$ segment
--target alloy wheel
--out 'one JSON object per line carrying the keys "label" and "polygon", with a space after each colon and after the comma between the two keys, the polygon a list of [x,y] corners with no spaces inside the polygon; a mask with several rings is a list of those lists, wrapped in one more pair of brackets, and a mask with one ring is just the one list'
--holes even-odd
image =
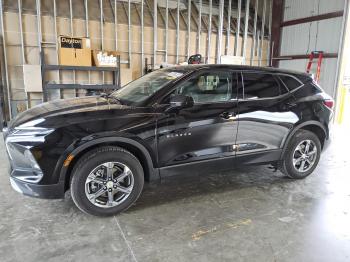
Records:
{"label": "alloy wheel", "polygon": [[317,147],[313,140],[302,140],[297,146],[294,151],[293,156],[293,165],[296,171],[301,172],[306,172],[311,169],[314,165],[316,161],[317,157]]}
{"label": "alloy wheel", "polygon": [[85,192],[86,196],[90,202],[96,206],[104,208],[108,208],[113,207],[119,205],[127,199],[131,193],[133,189],[134,185],[134,177],[132,172],[129,167],[122,163],[116,162],[106,162],[94,168],[90,173],[87,178],[85,182]]}

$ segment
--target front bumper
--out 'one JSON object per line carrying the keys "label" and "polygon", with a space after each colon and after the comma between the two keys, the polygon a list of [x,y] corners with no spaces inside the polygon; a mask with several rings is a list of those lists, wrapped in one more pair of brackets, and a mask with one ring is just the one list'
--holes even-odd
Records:
{"label": "front bumper", "polygon": [[47,185],[43,185],[28,183],[24,182],[13,177],[10,177],[10,182],[13,189],[18,192],[28,196],[40,198],[51,199],[59,199],[64,198],[64,184],[62,180],[59,184]]}
{"label": "front bumper", "polygon": [[56,183],[51,183],[48,181],[42,181],[43,174],[34,157],[30,157],[29,153],[31,148],[38,144],[42,143],[43,138],[36,136],[11,136],[8,130],[4,130],[4,137],[6,152],[9,158],[9,164],[10,183],[14,190],[25,195],[40,198],[53,199],[64,198],[64,187],[65,189],[64,181],[59,181]]}

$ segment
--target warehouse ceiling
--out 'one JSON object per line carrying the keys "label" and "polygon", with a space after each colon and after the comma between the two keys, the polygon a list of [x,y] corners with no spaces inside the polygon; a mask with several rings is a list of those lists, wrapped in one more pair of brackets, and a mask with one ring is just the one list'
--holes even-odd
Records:
{"label": "warehouse ceiling", "polygon": [[[128,24],[128,0],[117,0],[117,20],[119,24]],[[141,21],[141,0],[131,0],[130,12],[131,14],[131,24],[136,25],[140,25]],[[114,0],[103,0],[103,22],[114,22]],[[176,29],[177,17],[177,0],[168,0],[169,15],[168,22],[169,29]],[[85,7],[84,0],[72,0],[72,15],[74,19],[85,19]],[[100,20],[100,0],[88,0],[88,16],[89,20]],[[144,0],[144,22],[145,26],[153,26],[153,0]],[[70,0],[56,0],[57,16],[70,18]],[[191,30],[195,31],[198,30],[199,0],[193,0],[191,8]],[[179,25],[181,30],[187,30],[187,1],[180,0],[180,8]],[[158,0],[158,27],[165,28],[166,4],[166,0]],[[209,21],[209,0],[202,0],[202,30],[207,32]],[[216,32],[219,24],[218,20],[219,0],[212,0],[212,31]],[[238,6],[238,0],[232,0],[231,21],[230,26],[233,33],[237,29]],[[22,12],[36,14],[36,0],[22,0]],[[53,16],[54,4],[54,0],[49,1],[41,1],[41,14]],[[255,0],[250,1],[248,34],[252,34],[253,30],[255,6]],[[4,11],[18,12],[18,1],[4,0]],[[241,0],[241,20],[240,33],[243,34],[244,26],[242,26],[244,22],[246,1]],[[224,17],[223,32],[226,32],[228,12],[228,1],[225,1]],[[263,4],[264,0],[260,0],[258,11],[258,24],[262,24]],[[269,4],[271,0],[266,0],[266,11],[265,15],[269,18]],[[266,18],[265,23],[265,32],[267,37],[268,19]]]}

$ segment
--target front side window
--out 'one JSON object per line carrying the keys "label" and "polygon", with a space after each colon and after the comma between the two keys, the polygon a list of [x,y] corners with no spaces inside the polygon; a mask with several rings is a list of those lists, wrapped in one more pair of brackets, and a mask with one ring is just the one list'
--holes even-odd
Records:
{"label": "front side window", "polygon": [[182,76],[185,72],[168,69],[164,69],[162,70],[158,70],[150,73],[130,83],[118,90],[112,93],[111,95],[124,102],[128,104],[138,103],[144,101],[159,90],[166,86],[166,85]]}
{"label": "front side window", "polygon": [[277,79],[271,74],[263,73],[250,73],[246,72],[248,73],[243,73],[244,96],[244,99],[249,99],[270,98],[275,97],[283,94],[287,92],[286,88],[283,86],[281,86]]}
{"label": "front side window", "polygon": [[232,72],[208,72],[196,76],[180,84],[176,89],[175,94],[180,94],[193,97],[195,103],[208,103],[228,101],[232,99]]}

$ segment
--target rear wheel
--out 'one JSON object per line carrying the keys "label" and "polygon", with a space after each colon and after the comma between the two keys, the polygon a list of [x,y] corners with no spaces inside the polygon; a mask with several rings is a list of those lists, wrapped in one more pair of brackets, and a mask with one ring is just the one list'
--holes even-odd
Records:
{"label": "rear wheel", "polygon": [[78,162],[74,168],[71,183],[71,194],[74,202],[78,208],[87,213],[94,215],[103,216],[114,215],[127,209],[137,200],[142,190],[144,182],[143,170],[141,165],[137,158],[129,152],[119,147],[101,147],[93,150],[84,155]]}
{"label": "rear wheel", "polygon": [[321,152],[321,144],[319,138],[313,133],[307,130],[298,130],[291,140],[286,151],[284,158],[280,164],[280,170],[286,175],[292,178],[299,179],[304,178],[312,173],[316,167],[319,161]]}

